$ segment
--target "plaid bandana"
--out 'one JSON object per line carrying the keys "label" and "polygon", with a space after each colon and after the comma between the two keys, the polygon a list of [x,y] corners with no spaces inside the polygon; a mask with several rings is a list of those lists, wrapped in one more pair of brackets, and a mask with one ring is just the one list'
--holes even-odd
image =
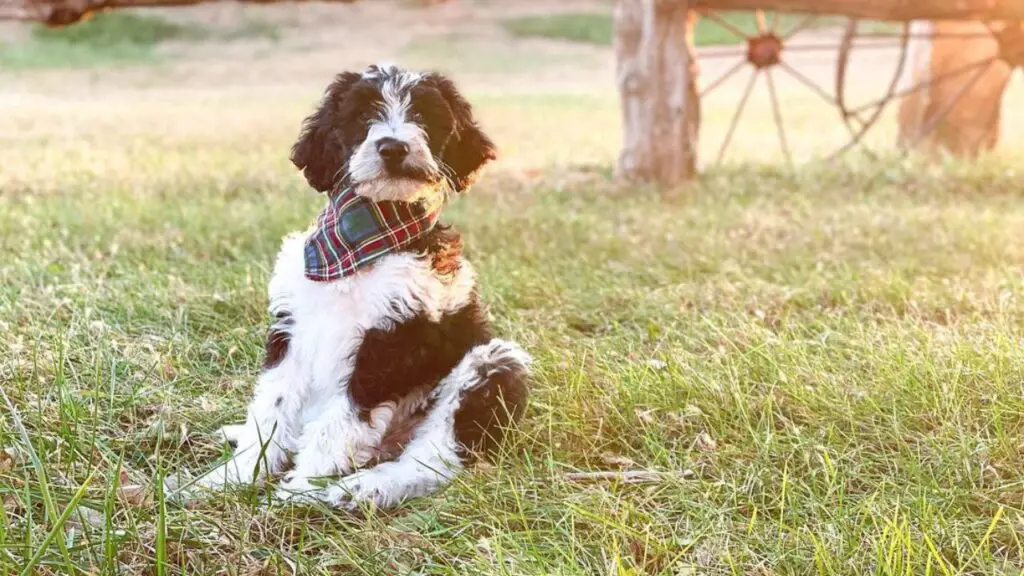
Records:
{"label": "plaid bandana", "polygon": [[372,201],[356,194],[353,188],[343,184],[330,195],[328,204],[318,217],[314,229],[305,244],[305,276],[314,281],[332,281],[355,273],[365,266],[390,253],[406,247],[430,231],[438,221],[443,201],[432,207],[422,202]]}

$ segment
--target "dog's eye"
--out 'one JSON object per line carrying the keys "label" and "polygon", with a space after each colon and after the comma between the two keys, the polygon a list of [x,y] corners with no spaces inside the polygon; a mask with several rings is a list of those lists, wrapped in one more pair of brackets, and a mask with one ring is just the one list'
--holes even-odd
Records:
{"label": "dog's eye", "polygon": [[424,118],[422,114],[416,111],[411,111],[409,117],[412,122],[422,123]]}

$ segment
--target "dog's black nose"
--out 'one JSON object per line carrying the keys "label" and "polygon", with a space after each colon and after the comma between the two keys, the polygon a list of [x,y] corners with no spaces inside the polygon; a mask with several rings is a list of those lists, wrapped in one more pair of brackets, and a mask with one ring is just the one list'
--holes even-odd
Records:
{"label": "dog's black nose", "polygon": [[393,138],[382,138],[377,143],[377,149],[379,154],[386,164],[391,165],[399,165],[405,158],[409,151],[408,145],[405,143]]}

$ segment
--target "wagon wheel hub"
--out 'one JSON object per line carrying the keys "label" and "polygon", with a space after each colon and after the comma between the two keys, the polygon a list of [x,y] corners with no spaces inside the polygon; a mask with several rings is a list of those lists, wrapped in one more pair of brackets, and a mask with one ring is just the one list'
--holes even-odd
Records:
{"label": "wagon wheel hub", "polygon": [[777,65],[781,62],[783,49],[783,44],[782,39],[772,33],[767,33],[747,39],[747,61],[757,69],[761,69],[771,67]]}

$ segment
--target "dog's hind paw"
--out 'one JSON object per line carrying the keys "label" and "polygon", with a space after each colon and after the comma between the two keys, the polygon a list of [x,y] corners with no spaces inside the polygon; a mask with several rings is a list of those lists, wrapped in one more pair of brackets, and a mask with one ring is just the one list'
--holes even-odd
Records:
{"label": "dog's hind paw", "polygon": [[516,343],[498,338],[494,338],[484,345],[475,347],[472,351],[480,367],[484,367],[490,371],[501,371],[506,370],[527,371],[532,363],[532,357]]}

